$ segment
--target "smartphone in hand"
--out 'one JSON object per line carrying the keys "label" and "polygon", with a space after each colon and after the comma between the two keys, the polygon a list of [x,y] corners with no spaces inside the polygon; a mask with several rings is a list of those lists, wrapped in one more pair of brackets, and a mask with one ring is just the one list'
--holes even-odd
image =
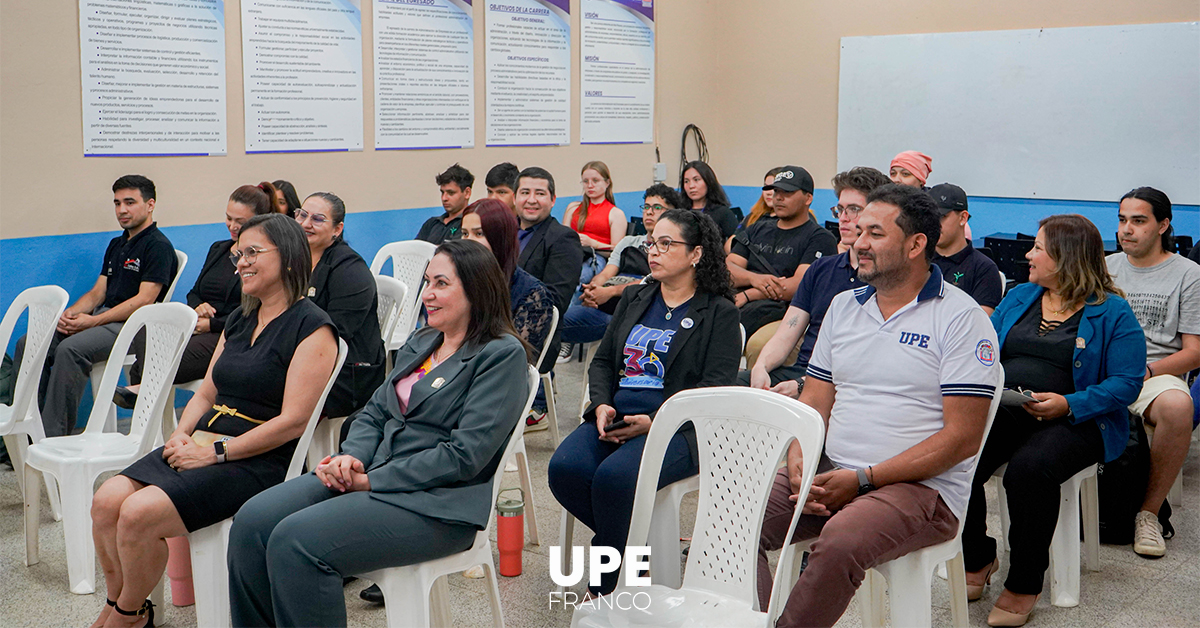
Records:
{"label": "smartphone in hand", "polygon": [[614,421],[605,426],[605,432],[607,432],[628,427],[630,424],[625,420],[623,415],[617,414]]}

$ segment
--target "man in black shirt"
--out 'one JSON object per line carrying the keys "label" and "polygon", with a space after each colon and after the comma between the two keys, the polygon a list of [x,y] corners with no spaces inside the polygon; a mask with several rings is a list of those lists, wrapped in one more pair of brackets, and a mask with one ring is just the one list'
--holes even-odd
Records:
{"label": "man in black shirt", "polygon": [[445,211],[442,215],[429,218],[422,226],[415,239],[426,241],[437,245],[449,239],[460,238],[462,214],[469,203],[474,177],[469,171],[456,163],[435,178],[440,189],[441,203]]}
{"label": "man in black shirt", "polygon": [[735,288],[740,290],[735,297],[748,338],[763,326],[781,319],[805,272],[813,262],[823,256],[837,254],[837,239],[812,219],[809,209],[813,198],[813,179],[805,169],[787,165],[776,177],[772,184],[763,188],[774,191],[775,217],[761,219],[744,232],[736,235],[727,262]]}
{"label": "man in black shirt", "polygon": [[[58,322],[57,331],[49,348],[40,386],[39,405],[47,437],[69,435],[75,425],[79,403],[93,364],[106,359],[124,322],[140,307],[161,301],[178,271],[178,261],[172,244],[158,229],[153,220],[156,193],[154,183],[141,175],[126,175],[113,184],[116,217],[124,232],[110,242],[105,253],[102,271],[93,288],[65,311]],[[21,338],[16,349],[17,363],[21,360],[25,339]]]}
{"label": "man in black shirt", "polygon": [[944,182],[927,190],[935,202],[941,215],[941,234],[933,261],[942,271],[945,281],[961,289],[973,298],[989,316],[1001,300],[1003,291],[999,271],[995,263],[984,254],[973,248],[965,233],[969,217],[966,193],[958,186]]}

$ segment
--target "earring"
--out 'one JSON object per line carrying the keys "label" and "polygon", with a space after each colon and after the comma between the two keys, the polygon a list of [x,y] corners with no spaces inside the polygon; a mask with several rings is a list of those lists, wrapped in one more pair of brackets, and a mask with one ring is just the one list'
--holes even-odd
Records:
{"label": "earring", "polygon": [[695,268],[697,267],[698,263],[697,261],[693,261],[691,265]]}
{"label": "earring", "polygon": [[290,271],[293,269],[290,266],[285,270]]}

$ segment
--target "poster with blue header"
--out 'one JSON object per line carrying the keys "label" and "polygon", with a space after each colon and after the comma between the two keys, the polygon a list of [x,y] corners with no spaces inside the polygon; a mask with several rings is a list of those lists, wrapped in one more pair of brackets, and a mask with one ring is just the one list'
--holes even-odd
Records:
{"label": "poster with blue header", "polygon": [[473,147],[475,134],[474,25],[471,0],[374,0],[373,25],[375,136],[375,150],[393,150]]}
{"label": "poster with blue header", "polygon": [[225,155],[227,151],[226,122],[225,9],[223,0],[200,0],[147,2],[136,0],[79,0],[79,8],[83,138],[85,156],[194,156]]}
{"label": "poster with blue header", "polygon": [[570,0],[485,0],[486,78],[486,145],[491,146],[532,146],[565,145],[570,143],[571,75],[571,57]]}
{"label": "poster with blue header", "polygon": [[580,109],[580,140],[582,144],[625,143],[644,143],[653,141],[653,120],[655,93],[655,37],[653,0],[581,0]]}
{"label": "poster with blue header", "polygon": [[302,2],[280,2],[276,0],[242,0],[242,23],[245,143],[247,153],[317,152],[324,151],[362,151],[364,142],[363,121],[362,26],[360,0],[306,0]]}

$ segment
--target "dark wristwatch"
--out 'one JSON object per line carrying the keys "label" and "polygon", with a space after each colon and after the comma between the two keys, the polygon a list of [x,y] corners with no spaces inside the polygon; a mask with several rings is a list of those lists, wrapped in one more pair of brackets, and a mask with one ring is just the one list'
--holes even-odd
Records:
{"label": "dark wristwatch", "polygon": [[213,444],[216,456],[217,463],[226,463],[226,450],[225,441],[229,439],[223,439],[217,441]]}
{"label": "dark wristwatch", "polygon": [[856,473],[858,481],[858,495],[860,496],[870,492],[877,488],[869,479],[865,470],[863,469],[857,469]]}

